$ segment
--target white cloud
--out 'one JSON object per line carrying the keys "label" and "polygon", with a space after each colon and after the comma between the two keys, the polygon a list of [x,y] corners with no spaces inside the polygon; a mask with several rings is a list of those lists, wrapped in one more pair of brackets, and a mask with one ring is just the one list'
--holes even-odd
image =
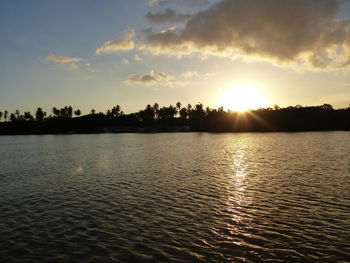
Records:
{"label": "white cloud", "polygon": [[81,58],[73,57],[60,56],[52,54],[49,54],[46,58],[46,60],[54,63],[57,64],[61,65],[70,70],[73,70],[78,68],[78,61],[79,63],[82,59]]}
{"label": "white cloud", "polygon": [[127,58],[123,58],[121,61],[121,64],[126,65],[130,64],[129,60]]}
{"label": "white cloud", "polygon": [[165,54],[179,56],[194,54],[215,55],[234,58],[239,57],[267,60],[280,65],[297,65],[314,69],[336,69],[350,66],[350,20],[339,20],[338,15],[345,0],[264,0],[222,0],[210,6],[207,10],[198,12],[191,17],[183,29],[172,28],[156,33],[149,34],[140,49],[149,51],[155,54]]}
{"label": "white cloud", "polygon": [[82,60],[81,58],[71,57],[60,56],[52,54],[49,54],[46,58],[49,60],[58,64],[64,64],[78,62]]}
{"label": "white cloud", "polygon": [[132,85],[155,86],[153,85],[162,84],[168,86],[173,86],[172,82],[175,78],[174,77],[163,72],[158,73],[153,70],[152,69],[149,73],[136,75],[138,74],[129,75],[127,80],[126,81],[127,84]]}
{"label": "white cloud", "polygon": [[175,0],[148,0],[146,3],[147,6],[150,7],[162,6],[175,3],[182,5],[186,4],[187,5],[195,7],[198,6],[204,6],[209,4],[209,1],[207,0],[179,0],[173,1]]}
{"label": "white cloud", "polygon": [[188,14],[177,14],[175,10],[168,8],[161,12],[153,13],[149,12],[146,14],[146,18],[149,22],[157,24],[170,24],[174,23],[183,22],[190,18],[192,16]]}
{"label": "white cloud", "polygon": [[147,6],[149,7],[153,7],[159,5],[160,1],[161,0],[148,0],[146,3]]}
{"label": "white cloud", "polygon": [[190,78],[195,76],[199,74],[198,73],[197,71],[185,71],[187,72],[183,72],[181,75],[181,77],[186,78]]}
{"label": "white cloud", "polygon": [[142,63],[145,61],[137,54],[135,54],[134,59],[137,63],[138,62]]}
{"label": "white cloud", "polygon": [[134,49],[135,45],[134,41],[135,35],[135,31],[132,29],[128,29],[124,31],[126,32],[125,33],[124,37],[109,41],[105,42],[102,46],[96,49],[96,55],[99,55],[111,53],[118,51],[123,51],[130,50]]}

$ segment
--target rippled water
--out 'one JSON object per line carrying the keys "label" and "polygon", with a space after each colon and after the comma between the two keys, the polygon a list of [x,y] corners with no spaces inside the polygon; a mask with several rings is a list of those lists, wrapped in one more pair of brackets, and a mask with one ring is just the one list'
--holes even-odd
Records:
{"label": "rippled water", "polygon": [[0,136],[0,262],[41,262],[280,262],[349,262],[350,256],[350,132],[325,132],[324,133],[216,134],[197,133],[76,135],[66,136]]}

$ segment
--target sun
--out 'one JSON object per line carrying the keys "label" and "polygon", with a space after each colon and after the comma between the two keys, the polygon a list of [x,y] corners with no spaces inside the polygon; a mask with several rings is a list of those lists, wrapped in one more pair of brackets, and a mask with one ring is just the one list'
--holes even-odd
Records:
{"label": "sun", "polygon": [[250,109],[255,109],[263,107],[268,107],[268,104],[264,95],[257,88],[252,85],[246,84],[241,84],[229,88],[225,91],[219,101],[218,105],[223,107],[227,110],[237,111],[242,112],[246,111]]}

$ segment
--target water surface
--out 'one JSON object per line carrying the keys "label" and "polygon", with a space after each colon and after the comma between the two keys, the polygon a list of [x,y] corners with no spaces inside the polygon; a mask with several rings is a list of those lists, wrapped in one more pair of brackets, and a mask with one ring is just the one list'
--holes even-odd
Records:
{"label": "water surface", "polygon": [[241,262],[349,262],[350,254],[350,132],[324,132],[318,133],[216,134],[198,133],[77,135],[63,136],[1,136],[0,141],[0,262]]}

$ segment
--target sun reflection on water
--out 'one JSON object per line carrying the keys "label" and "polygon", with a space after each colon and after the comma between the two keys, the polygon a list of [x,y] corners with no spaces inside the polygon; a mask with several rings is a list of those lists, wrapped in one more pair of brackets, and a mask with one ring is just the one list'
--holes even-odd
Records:
{"label": "sun reflection on water", "polygon": [[248,146],[244,140],[241,140],[238,144],[234,145],[233,150],[230,154],[232,159],[230,167],[232,169],[230,174],[228,186],[227,185],[228,194],[226,204],[231,219],[231,223],[227,224],[227,229],[234,235],[238,233],[242,227],[246,227],[250,225],[250,218],[246,215],[245,209],[251,204],[251,200],[247,195],[246,187],[247,189],[247,175],[248,165],[246,153]]}

